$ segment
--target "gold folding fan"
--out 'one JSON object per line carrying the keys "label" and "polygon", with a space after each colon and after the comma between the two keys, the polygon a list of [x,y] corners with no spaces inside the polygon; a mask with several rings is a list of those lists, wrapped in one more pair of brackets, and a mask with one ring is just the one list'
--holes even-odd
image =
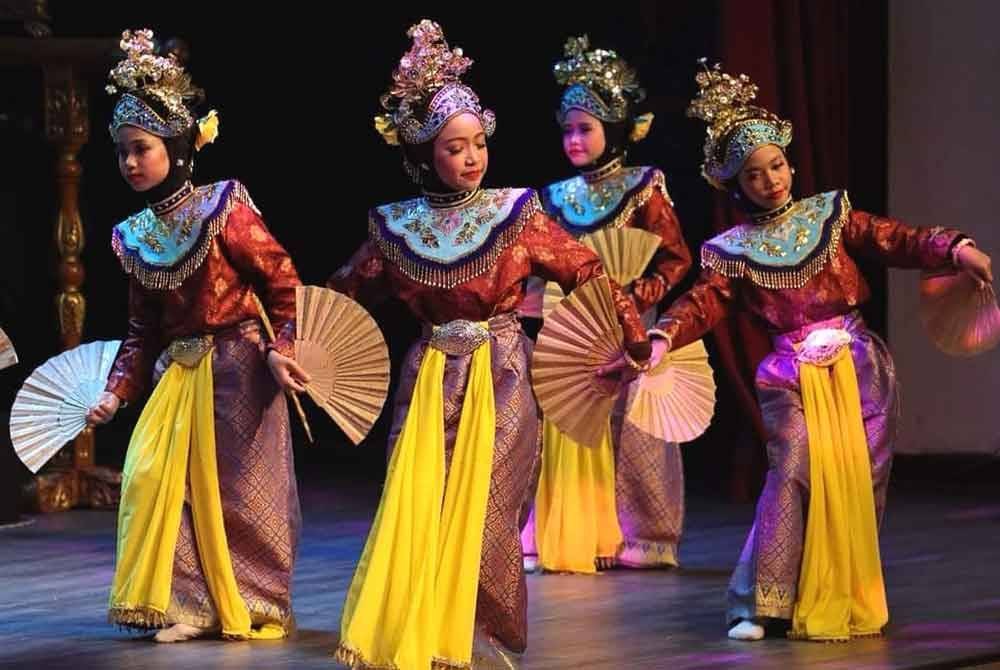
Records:
{"label": "gold folding fan", "polygon": [[610,277],[621,286],[625,287],[643,274],[660,245],[661,239],[658,235],[644,230],[633,228],[604,228],[581,237],[580,241],[596,252]]}
{"label": "gold folding fan", "polygon": [[542,315],[543,319],[547,318],[551,312],[566,296],[559,284],[555,282],[545,282],[544,291],[542,297]]}
{"label": "gold folding fan", "polygon": [[921,318],[930,339],[935,346],[946,354],[961,357],[970,357],[990,350],[1000,342],[1000,311],[992,285],[979,288],[975,280],[964,272],[923,276],[921,283]]}
{"label": "gold folding fan", "polygon": [[33,371],[17,394],[10,415],[10,435],[16,454],[34,474],[67,443],[75,438],[86,426],[85,417],[105,389],[108,377],[120,345],[121,341],[96,341],[76,347],[51,358]]}
{"label": "gold folding fan", "polygon": [[607,277],[602,276],[593,279],[576,289],[553,309],[546,319],[539,333],[532,360],[532,385],[545,416],[562,431],[581,444],[594,445],[598,443],[605,428],[617,394],[617,382],[596,376],[598,368],[618,358],[622,351],[623,333],[617,318]]}
{"label": "gold folding fan", "polygon": [[367,435],[380,413],[387,396],[390,379],[390,370],[388,350],[380,329],[365,309],[351,298],[330,289],[313,286],[304,286],[296,288],[297,325],[296,360],[312,378],[305,388],[310,397],[329,414],[349,438],[357,445]]}
{"label": "gold folding fan", "polygon": [[702,339],[691,344],[666,354],[655,368],[641,375],[629,385],[626,414],[626,420],[644,432],[656,438],[670,442],[688,442],[698,437],[708,428],[714,413],[716,387],[708,360],[708,354]]}
{"label": "gold folding fan", "polygon": [[[605,228],[583,236],[579,240],[597,254],[609,277],[621,286],[625,287],[643,274],[648,264],[659,247],[660,237],[645,230],[630,228],[611,229]],[[565,296],[560,286],[554,282],[548,282],[545,287],[542,303],[542,316],[545,317]]]}
{"label": "gold folding fan", "polygon": [[17,354],[11,341],[4,331],[0,328],[0,370],[13,366],[18,362]]}

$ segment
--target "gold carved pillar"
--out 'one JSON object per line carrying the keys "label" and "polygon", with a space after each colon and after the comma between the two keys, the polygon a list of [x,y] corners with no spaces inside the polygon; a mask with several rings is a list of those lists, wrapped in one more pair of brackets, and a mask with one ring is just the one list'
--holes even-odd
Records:
{"label": "gold carved pillar", "polygon": [[[45,131],[47,140],[54,146],[56,154],[55,167],[58,207],[54,233],[58,257],[58,289],[55,305],[63,350],[73,348],[81,343],[86,313],[86,300],[82,291],[85,275],[81,257],[85,241],[83,224],[79,208],[79,194],[82,167],[76,156],[89,139],[88,104],[86,82],[80,79],[71,65],[49,65],[44,68],[45,114]],[[38,507],[43,511],[57,511],[82,505],[100,507],[117,504],[121,474],[102,468],[95,468],[95,443],[93,429],[87,428],[75,439],[72,446],[72,461],[56,464],[52,472],[39,477],[36,486]]]}
{"label": "gold carved pillar", "polygon": [[[82,170],[77,155],[89,138],[88,104],[86,84],[77,77],[72,66],[51,64],[44,67],[45,137],[55,148],[55,174],[58,206],[54,234],[54,239],[58,255],[58,286],[55,305],[62,349],[70,349],[81,343],[86,312],[86,300],[82,290],[85,274],[81,258],[85,240],[79,205],[79,192]],[[81,505],[113,501],[117,495],[110,491],[100,491],[98,500],[92,500],[95,443],[93,431],[88,428],[73,441],[71,461],[65,456],[37,479],[34,496],[39,510],[48,512],[67,509]]]}
{"label": "gold carved pillar", "polygon": [[[72,66],[47,66],[44,71],[45,113],[45,136],[56,148],[55,176],[57,184],[58,211],[55,227],[55,241],[58,254],[58,275],[59,285],[55,303],[62,349],[69,349],[80,345],[86,313],[86,298],[81,290],[85,276],[81,257],[85,240],[79,205],[79,190],[82,171],[77,155],[89,138],[88,104],[85,83],[76,77]],[[75,439],[73,450],[73,464],[74,470],[94,466],[94,432],[88,429]]]}
{"label": "gold carved pillar", "polygon": [[58,211],[55,229],[55,240],[59,256],[59,292],[55,298],[62,345],[65,350],[80,345],[86,309],[86,301],[81,290],[85,274],[80,258],[84,244],[84,233],[79,207],[79,190],[82,168],[77,159],[78,152],[88,140],[89,126],[87,115],[87,93],[83,83],[76,79],[71,66],[50,66],[45,69],[45,125],[46,137],[56,148],[55,174],[57,185]]}
{"label": "gold carved pillar", "polygon": [[[94,77],[103,77],[113,57],[116,39],[58,39],[50,35],[46,0],[0,0],[0,19],[22,21],[28,37],[0,37],[0,65],[41,69],[44,82],[45,137],[55,150],[54,176],[57,188],[57,213],[54,225],[54,239],[58,255],[58,289],[55,306],[62,348],[68,349],[81,344],[86,313],[86,302],[83,291],[85,275],[81,256],[84,246],[84,231],[79,206],[79,198],[82,168],[77,155],[89,139],[87,81]],[[33,482],[30,493],[37,507],[44,512],[68,509],[82,505],[100,507],[117,504],[121,474],[95,465],[94,432],[87,428],[72,444],[71,453],[64,449]]]}

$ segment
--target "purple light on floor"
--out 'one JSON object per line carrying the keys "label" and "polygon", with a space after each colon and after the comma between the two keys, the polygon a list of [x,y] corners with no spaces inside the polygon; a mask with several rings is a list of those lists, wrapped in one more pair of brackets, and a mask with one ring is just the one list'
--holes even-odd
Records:
{"label": "purple light on floor", "polygon": [[1000,519],[1000,505],[989,505],[985,506],[979,506],[950,513],[945,518],[949,520],[960,521],[973,521],[995,519]]}
{"label": "purple light on floor", "polygon": [[948,635],[953,636],[1000,636],[1000,622],[931,622],[927,623],[917,623],[903,626],[897,629],[895,634],[910,636]]}

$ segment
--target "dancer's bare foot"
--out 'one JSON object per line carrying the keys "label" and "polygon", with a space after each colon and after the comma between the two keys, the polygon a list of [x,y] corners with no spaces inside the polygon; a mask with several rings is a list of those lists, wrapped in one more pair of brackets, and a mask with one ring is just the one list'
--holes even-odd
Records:
{"label": "dancer's bare foot", "polygon": [[513,653],[508,650],[498,641],[477,628],[473,639],[472,665],[473,670],[516,670],[520,667],[518,660],[519,655]]}
{"label": "dancer's bare foot", "polygon": [[182,642],[194,639],[202,636],[209,632],[209,629],[201,628],[182,623],[178,623],[164,629],[159,630],[154,637],[154,641],[160,643],[167,643]]}

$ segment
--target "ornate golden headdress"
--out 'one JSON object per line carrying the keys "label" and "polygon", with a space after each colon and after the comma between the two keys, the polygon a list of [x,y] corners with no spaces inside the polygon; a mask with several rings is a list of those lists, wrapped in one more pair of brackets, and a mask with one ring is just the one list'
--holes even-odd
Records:
{"label": "ornate golden headdress", "polygon": [[411,47],[403,56],[393,74],[393,85],[379,100],[387,113],[375,117],[375,127],[388,144],[397,145],[400,141],[410,144],[421,144],[434,138],[448,120],[461,113],[470,112],[479,118],[487,135],[492,135],[495,129],[495,115],[491,110],[483,109],[475,92],[461,82],[461,77],[474,62],[464,55],[460,48],[450,49],[439,24],[424,18],[420,23],[410,27],[406,34],[413,40]]}
{"label": "ornate golden headdress", "polygon": [[772,143],[785,149],[792,140],[792,124],[764,108],[750,104],[756,97],[759,88],[744,74],[735,77],[723,72],[720,63],[709,69],[704,58],[699,61],[703,68],[695,77],[700,90],[687,109],[687,116],[703,120],[707,123],[702,176],[715,188],[725,190],[725,182],[736,176],[749,156],[758,148]]}
{"label": "ornate golden headdress", "polygon": [[[564,47],[565,60],[555,63],[553,70],[557,84],[567,87],[562,96],[558,117],[560,122],[571,109],[580,109],[605,122],[618,123],[628,121],[631,107],[645,99],[645,91],[641,88],[635,71],[615,51],[600,49],[590,50],[589,36],[569,37]],[[649,114],[636,118],[636,128],[631,139],[636,142],[646,136],[653,117]]]}
{"label": "ornate golden headdress", "polygon": [[[109,129],[113,136],[119,128],[125,125],[135,126],[161,137],[176,137],[187,133],[196,122],[188,106],[202,99],[203,91],[194,85],[183,65],[173,54],[165,56],[156,54],[153,30],[123,31],[120,47],[126,56],[110,72],[106,90],[110,95],[122,94],[115,107]],[[218,133],[218,114],[214,110],[198,121],[199,133],[194,146],[199,149],[214,140]],[[158,112],[146,99],[158,102],[166,113]]]}

